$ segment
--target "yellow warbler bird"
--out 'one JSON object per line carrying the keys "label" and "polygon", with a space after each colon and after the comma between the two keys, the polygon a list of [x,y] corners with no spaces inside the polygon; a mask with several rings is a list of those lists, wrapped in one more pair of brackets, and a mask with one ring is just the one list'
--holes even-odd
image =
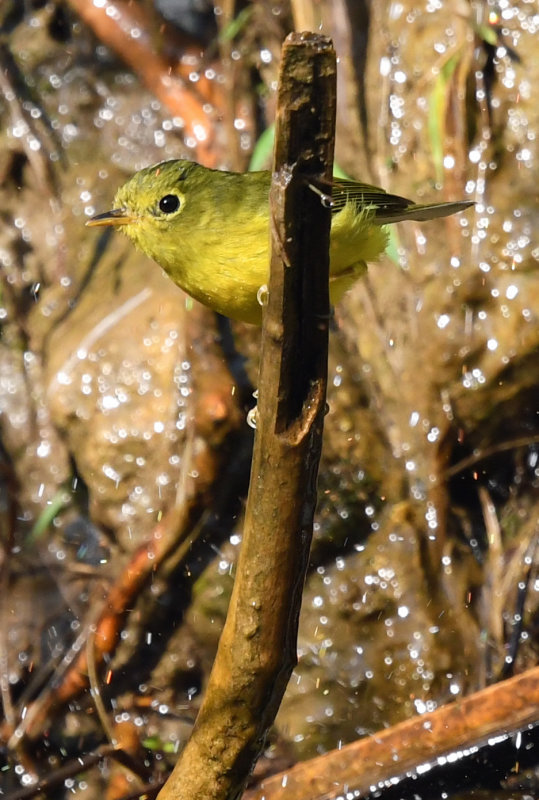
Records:
{"label": "yellow warbler bird", "polygon": [[[269,196],[271,173],[267,171],[240,174],[209,169],[187,160],[171,160],[140,170],[117,191],[111,211],[95,216],[86,223],[90,226],[118,226],[139,249],[158,263],[175,283],[197,300],[226,316],[260,325],[262,310],[258,299],[260,288],[268,282],[269,260]],[[366,262],[376,260],[386,248],[389,239],[384,224],[406,220],[427,220],[457,213],[473,204],[468,201],[450,202],[421,205],[373,186],[353,181],[333,179],[331,200],[332,218],[330,245],[330,294],[333,304],[366,271]]]}

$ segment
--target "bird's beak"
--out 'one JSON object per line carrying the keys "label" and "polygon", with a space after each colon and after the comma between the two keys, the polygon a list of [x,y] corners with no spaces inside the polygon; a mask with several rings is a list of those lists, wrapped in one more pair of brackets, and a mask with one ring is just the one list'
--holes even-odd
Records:
{"label": "bird's beak", "polygon": [[128,213],[127,209],[122,208],[109,211],[93,217],[86,222],[86,226],[92,227],[96,226],[120,226],[133,223],[136,219],[136,217]]}

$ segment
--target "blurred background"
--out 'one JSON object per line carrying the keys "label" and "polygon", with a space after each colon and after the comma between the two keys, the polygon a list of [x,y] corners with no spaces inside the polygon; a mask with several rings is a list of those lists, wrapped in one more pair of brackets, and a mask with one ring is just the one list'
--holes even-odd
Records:
{"label": "blurred background", "polygon": [[[332,37],[339,58],[336,163],[343,173],[421,202],[471,199],[476,208],[454,218],[396,226],[388,254],[339,304],[331,337],[329,395],[315,535],[300,627],[299,660],[259,770],[276,771],[459,697],[537,664],[539,621],[538,533],[539,529],[539,244],[538,239],[539,13],[535,2],[471,0],[335,0],[222,0],[3,0],[0,11],[0,604],[1,779],[9,797],[47,774],[53,783],[40,797],[123,798],[166,775],[191,729],[212,663],[232,584],[248,481],[252,431],[245,422],[256,384],[259,331],[245,324],[229,324],[191,301],[121,236],[85,228],[86,219],[110,208],[116,188],[137,169],[165,158],[192,158],[207,166],[237,170],[269,168],[281,42],[290,30],[315,30]],[[111,741],[120,741],[124,760],[110,758]]]}

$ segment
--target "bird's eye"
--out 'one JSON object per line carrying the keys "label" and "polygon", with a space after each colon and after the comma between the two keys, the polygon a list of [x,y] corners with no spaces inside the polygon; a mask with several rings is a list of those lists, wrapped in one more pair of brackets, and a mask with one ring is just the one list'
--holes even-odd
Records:
{"label": "bird's eye", "polygon": [[161,212],[168,214],[175,213],[173,212],[177,211],[180,205],[180,201],[178,197],[172,194],[168,194],[161,198],[158,205]]}

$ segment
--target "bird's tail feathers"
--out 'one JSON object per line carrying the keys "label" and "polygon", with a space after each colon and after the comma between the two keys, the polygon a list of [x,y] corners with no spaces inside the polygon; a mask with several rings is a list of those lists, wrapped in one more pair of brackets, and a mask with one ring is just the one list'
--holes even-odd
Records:
{"label": "bird's tail feathers", "polygon": [[409,220],[424,221],[447,216],[463,211],[475,204],[471,201],[457,201],[422,205],[416,204],[412,204],[406,208],[396,208],[392,209],[386,208],[379,208],[375,210],[373,220],[376,224],[381,225]]}

